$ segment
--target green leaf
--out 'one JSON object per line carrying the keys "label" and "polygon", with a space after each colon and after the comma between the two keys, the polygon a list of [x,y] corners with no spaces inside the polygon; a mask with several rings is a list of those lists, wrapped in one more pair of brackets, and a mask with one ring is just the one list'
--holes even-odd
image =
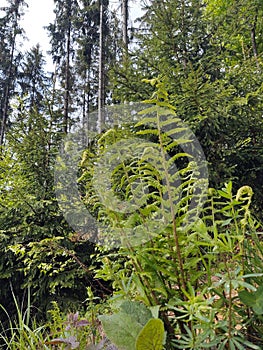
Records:
{"label": "green leaf", "polygon": [[263,314],[263,286],[259,286],[259,287],[256,292],[253,292],[251,293],[245,290],[239,292],[239,297],[242,302],[246,305],[252,308],[257,315],[259,315]]}
{"label": "green leaf", "polygon": [[114,343],[118,348],[118,350],[135,350],[136,340],[139,334],[143,327],[143,326],[134,320],[134,318],[127,314],[121,312],[111,315],[103,315],[99,316],[99,320],[102,322],[103,328],[107,336],[113,344]]}
{"label": "green leaf", "polygon": [[152,314],[150,310],[143,304],[137,301],[124,301],[120,307],[122,311],[123,312],[131,316],[137,322],[143,326],[152,318]]}
{"label": "green leaf", "polygon": [[151,312],[152,316],[152,317],[157,319],[159,315],[160,305],[156,305],[154,306],[153,306],[149,308]]}
{"label": "green leaf", "polygon": [[148,321],[148,322],[142,330],[138,336],[136,343],[136,350],[162,350],[165,339],[165,334],[163,322],[159,319],[152,319]]}
{"label": "green leaf", "polygon": [[225,198],[230,199],[231,199],[231,195],[230,197],[229,193],[226,192],[221,190],[218,190],[219,195]]}

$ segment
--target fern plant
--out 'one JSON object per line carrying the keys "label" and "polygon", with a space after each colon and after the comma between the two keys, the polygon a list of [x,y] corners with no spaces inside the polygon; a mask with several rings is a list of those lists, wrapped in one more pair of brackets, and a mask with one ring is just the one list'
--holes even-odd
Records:
{"label": "fern plant", "polygon": [[[203,155],[194,136],[187,127],[176,115],[174,108],[169,104],[167,94],[162,83],[157,80],[148,82],[156,86],[157,91],[150,100],[144,102],[151,106],[140,112],[142,116],[133,129],[129,128],[126,132],[118,132],[114,129],[109,131],[98,140],[99,158],[94,157],[97,166],[90,167],[90,157],[86,157],[81,164],[86,168],[81,180],[89,178],[95,191],[90,193],[90,182],[87,186],[89,194],[86,198],[86,204],[90,207],[96,208],[98,218],[104,227],[98,240],[120,246],[125,250],[125,255],[129,254],[129,263],[133,272],[128,276],[136,279],[137,289],[142,289],[141,298],[149,306],[159,304],[159,293],[165,298],[174,296],[172,285],[177,287],[179,291],[187,289],[188,273],[184,266],[184,257],[182,251],[182,239],[195,222],[205,198],[208,183],[206,166]],[[172,329],[169,319],[165,316],[165,324]],[[124,276],[119,276],[119,281],[125,282]],[[167,270],[167,258],[171,261]],[[157,269],[155,265],[164,267]],[[158,262],[154,257],[158,255]]]}
{"label": "fern plant", "polygon": [[192,133],[178,117],[174,108],[169,104],[168,96],[163,85],[158,79],[149,81],[157,90],[150,100],[145,101],[149,106],[140,112],[141,118],[135,126],[111,130],[98,139],[98,146],[92,157],[86,157],[82,163],[83,173],[81,181],[89,179],[85,184],[87,190],[86,203],[93,210],[101,224],[99,240],[104,243],[105,247],[98,247],[98,260],[101,264],[96,277],[112,281],[114,292],[112,300],[112,311],[118,308],[121,302],[128,299],[140,301],[148,307],[160,307],[159,316],[163,321],[167,334],[165,348],[200,349],[211,348],[232,349],[259,348],[246,339],[247,330],[246,325],[239,326],[248,315],[243,313],[244,305],[238,295],[242,290],[255,291],[256,287],[253,278],[260,278],[257,273],[248,274],[245,265],[244,247],[247,241],[247,231],[251,226],[251,218],[249,210],[252,194],[251,188],[245,185],[234,195],[231,181],[222,190],[208,189],[207,171],[203,155]]}

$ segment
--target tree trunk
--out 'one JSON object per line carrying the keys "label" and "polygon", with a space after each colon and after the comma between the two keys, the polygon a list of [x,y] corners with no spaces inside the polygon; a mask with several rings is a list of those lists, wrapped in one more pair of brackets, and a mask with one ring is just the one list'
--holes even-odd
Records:
{"label": "tree trunk", "polygon": [[103,110],[104,102],[104,61],[103,48],[104,50],[103,43],[104,36],[103,33],[103,9],[104,11],[103,4],[103,0],[100,0],[100,27],[99,31],[100,35],[99,40],[99,77],[98,98],[98,133],[101,133],[104,122]]}
{"label": "tree trunk", "polygon": [[128,0],[122,0],[121,6],[122,12],[122,33],[124,49],[125,53],[128,51]]}
{"label": "tree trunk", "polygon": [[18,6],[15,12],[15,25],[13,29],[13,33],[11,50],[10,57],[9,65],[8,69],[6,86],[4,94],[4,101],[2,113],[2,118],[0,134],[0,146],[2,146],[4,142],[5,133],[6,131],[6,127],[8,120],[8,113],[10,97],[10,89],[12,80],[13,68],[14,54],[16,39],[18,23],[17,24],[18,14]]}
{"label": "tree trunk", "polygon": [[67,34],[66,41],[67,39],[66,46],[66,54],[65,85],[64,100],[63,121],[63,130],[66,135],[68,133],[69,125],[69,119],[70,89],[70,56],[71,36],[71,2],[70,0],[67,4],[67,9],[68,23]]}

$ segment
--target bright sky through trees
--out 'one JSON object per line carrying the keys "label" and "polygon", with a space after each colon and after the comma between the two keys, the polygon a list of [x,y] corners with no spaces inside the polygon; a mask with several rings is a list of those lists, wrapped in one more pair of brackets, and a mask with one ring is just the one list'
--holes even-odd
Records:
{"label": "bright sky through trees", "polygon": [[[44,27],[54,20],[54,15],[53,11],[54,7],[54,0],[26,0],[27,5],[28,3],[28,8],[26,9],[24,17],[21,22],[21,26],[25,31],[26,40],[25,38],[21,44],[24,51],[28,50],[39,43],[44,55],[46,56],[48,67],[52,68],[52,62],[50,58],[46,55],[46,51],[49,49],[49,39],[46,31]],[[1,0],[1,7],[9,6],[5,0]],[[0,16],[1,18],[1,11]]]}
{"label": "bright sky through trees", "polygon": [[22,27],[26,30],[26,35],[29,39],[28,43],[29,49],[33,45],[39,43],[41,47],[44,51],[47,49],[48,43],[47,31],[43,28],[53,21],[54,15],[53,11],[54,5],[53,0],[26,0],[29,6],[25,14],[24,19],[22,22]]}
{"label": "bright sky through trees", "polygon": [[47,32],[44,27],[53,21],[54,15],[53,8],[54,10],[54,4],[53,0],[26,0],[29,6],[26,12],[23,20],[21,24],[25,31],[28,39],[29,40],[24,42],[25,49],[29,49],[39,43],[44,55],[46,56],[47,66],[48,64],[48,69],[52,69],[52,62],[51,58],[46,55],[46,52],[49,48],[49,40]]}
{"label": "bright sky through trees", "polygon": [[[21,21],[21,25],[25,32],[27,39],[23,41],[22,46],[24,50],[29,50],[33,46],[39,43],[43,53],[46,57],[48,68],[52,69],[52,60],[46,53],[49,49],[49,40],[47,32],[44,27],[53,21],[55,16],[53,11],[54,9],[54,0],[26,0],[27,5],[28,3],[28,8],[25,13],[23,20]],[[130,14],[133,19],[139,17],[141,13],[140,4],[139,6],[138,1],[133,1],[129,3]],[[117,7],[120,5],[120,1],[115,0],[110,2],[111,7]],[[2,0],[3,4],[0,6],[2,7],[6,6],[6,1]]]}

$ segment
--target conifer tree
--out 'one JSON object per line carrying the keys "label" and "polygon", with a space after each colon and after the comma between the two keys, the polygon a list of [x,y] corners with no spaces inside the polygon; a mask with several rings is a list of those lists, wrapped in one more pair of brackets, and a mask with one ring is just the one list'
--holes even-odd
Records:
{"label": "conifer tree", "polygon": [[74,99],[72,95],[74,90],[74,75],[72,69],[73,58],[75,54],[76,45],[76,29],[74,25],[79,9],[78,1],[74,0],[69,0],[63,1],[59,0],[55,0],[55,22],[48,26],[49,35],[51,39],[51,53],[54,63],[56,63],[57,74],[60,80],[60,84],[63,91],[63,130],[66,135],[72,123],[72,115],[75,107],[73,101]]}
{"label": "conifer tree", "polygon": [[18,42],[19,37],[23,34],[23,30],[20,26],[20,21],[23,15],[24,8],[28,4],[23,0],[7,0],[7,7],[2,8],[5,13],[4,17],[0,18],[0,34],[1,38],[0,45],[0,87],[2,92],[0,98],[0,146],[3,144],[7,127],[9,122],[10,105],[10,101],[15,91],[15,85],[17,74],[17,70],[21,60],[22,55],[19,51]]}
{"label": "conifer tree", "polygon": [[[50,79],[48,78],[44,68],[45,60],[42,52],[41,52],[39,44],[38,44],[26,53],[24,56],[18,76],[19,91],[19,95],[23,98],[25,104],[27,105],[30,111],[35,108],[40,111],[45,106],[43,106],[50,83]],[[25,103],[25,98],[28,101]]]}
{"label": "conifer tree", "polygon": [[[248,183],[260,193],[258,185],[262,176],[260,169],[262,162],[262,152],[253,153],[252,148],[262,150],[262,142],[257,132],[262,132],[262,101],[261,97],[262,55],[262,2],[257,1],[231,2],[209,0],[205,1],[172,0],[164,1],[152,0],[145,8],[145,13],[141,20],[141,25],[136,36],[137,48],[131,49],[125,65],[116,65],[112,73],[112,81],[113,97],[115,101],[138,101],[148,98],[152,91],[151,85],[143,85],[142,80],[159,77],[163,78],[170,97],[170,101],[176,108],[178,116],[189,123],[199,140],[205,152],[210,168],[210,182],[212,186],[221,186],[224,181],[235,178],[238,186]],[[243,174],[250,174],[249,178]]]}

